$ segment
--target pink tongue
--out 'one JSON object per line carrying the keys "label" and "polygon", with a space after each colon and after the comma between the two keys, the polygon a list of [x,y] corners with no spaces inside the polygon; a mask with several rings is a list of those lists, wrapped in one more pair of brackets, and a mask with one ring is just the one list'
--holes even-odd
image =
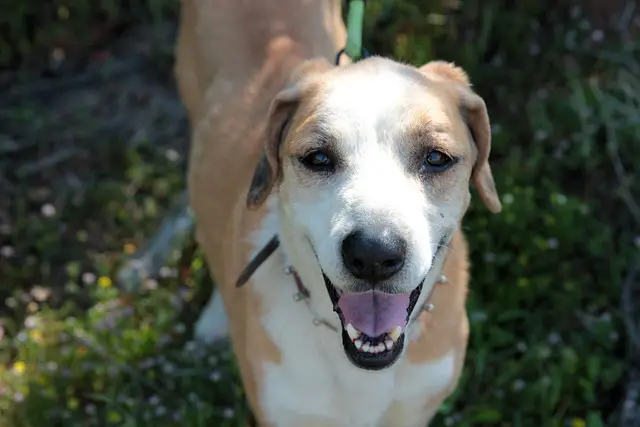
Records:
{"label": "pink tongue", "polygon": [[353,327],[370,337],[376,337],[390,330],[396,326],[404,327],[407,316],[407,309],[409,305],[409,294],[391,294],[373,290],[359,293],[344,293],[339,297],[338,305],[342,312],[345,325],[351,323]]}

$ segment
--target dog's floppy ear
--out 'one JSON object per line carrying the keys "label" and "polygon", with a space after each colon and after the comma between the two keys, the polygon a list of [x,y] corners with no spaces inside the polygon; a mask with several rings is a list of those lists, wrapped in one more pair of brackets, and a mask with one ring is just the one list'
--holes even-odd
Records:
{"label": "dog's floppy ear", "polygon": [[431,78],[442,81],[447,81],[461,86],[460,108],[478,150],[478,155],[473,172],[473,180],[483,202],[491,212],[496,213],[501,212],[501,205],[489,162],[489,156],[491,148],[491,133],[489,117],[484,100],[472,91],[470,82],[466,73],[460,68],[451,63],[440,61],[432,61],[421,67],[419,70]]}
{"label": "dog's floppy ear", "polygon": [[304,62],[293,71],[289,79],[288,86],[277,95],[272,102],[269,110],[261,156],[256,167],[247,196],[246,204],[249,209],[258,209],[268,197],[281,174],[280,155],[280,148],[287,135],[290,123],[296,111],[304,91],[304,80],[312,75],[326,70],[332,66],[326,59],[312,59]]}
{"label": "dog's floppy ear", "polygon": [[269,195],[280,174],[280,157],[279,153],[282,142],[286,136],[290,120],[293,116],[298,105],[300,97],[300,90],[296,85],[280,92],[272,102],[268,116],[262,152],[254,173],[247,196],[247,208],[256,209],[261,206]]}

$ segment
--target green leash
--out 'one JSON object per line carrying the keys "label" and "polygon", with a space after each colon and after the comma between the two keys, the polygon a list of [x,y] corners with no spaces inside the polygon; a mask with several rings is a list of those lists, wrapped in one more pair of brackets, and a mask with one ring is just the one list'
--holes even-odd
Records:
{"label": "green leash", "polygon": [[365,5],[366,0],[350,0],[347,21],[347,38],[346,47],[340,51],[338,53],[336,57],[336,65],[339,65],[340,56],[344,53],[355,62],[361,59],[369,56],[368,52],[364,49],[362,45],[363,25]]}

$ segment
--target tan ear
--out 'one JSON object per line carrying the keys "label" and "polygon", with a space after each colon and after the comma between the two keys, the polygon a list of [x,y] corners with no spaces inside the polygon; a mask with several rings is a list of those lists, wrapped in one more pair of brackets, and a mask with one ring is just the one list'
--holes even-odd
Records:
{"label": "tan ear", "polygon": [[467,87],[471,87],[470,81],[467,75],[463,69],[450,62],[436,60],[428,63],[420,67],[420,71],[430,77],[441,81],[446,80],[463,85]]}
{"label": "tan ear", "polygon": [[269,110],[262,152],[254,173],[247,196],[246,203],[248,208],[254,210],[262,206],[281,175],[280,154],[280,148],[288,132],[289,125],[299,104],[305,86],[305,81],[313,75],[327,70],[333,66],[326,59],[312,59],[304,62],[293,71],[289,80],[289,87],[281,91],[273,100]]}
{"label": "tan ear", "polygon": [[295,86],[279,93],[273,101],[269,111],[263,148],[250,185],[246,201],[248,209],[258,209],[268,197],[280,174],[280,157],[279,153],[282,143],[286,136],[290,120],[295,113],[300,97],[299,87]]}
{"label": "tan ear", "polygon": [[489,210],[494,213],[500,212],[502,207],[496,187],[489,162],[489,158],[491,147],[491,131],[488,113],[486,107],[484,100],[479,96],[470,90],[465,90],[462,95],[461,106],[466,112],[466,117],[467,123],[478,150],[478,155],[473,172],[473,180],[482,200]]}
{"label": "tan ear", "polygon": [[490,121],[484,100],[471,90],[471,84],[467,75],[463,70],[452,63],[441,61],[432,61],[421,67],[420,71],[430,78],[441,81],[445,81],[459,85],[461,94],[460,103],[461,112],[467,124],[478,151],[478,155],[473,172],[473,180],[483,202],[491,212],[496,213],[501,212],[501,204],[489,163],[489,156],[491,149],[491,134]]}

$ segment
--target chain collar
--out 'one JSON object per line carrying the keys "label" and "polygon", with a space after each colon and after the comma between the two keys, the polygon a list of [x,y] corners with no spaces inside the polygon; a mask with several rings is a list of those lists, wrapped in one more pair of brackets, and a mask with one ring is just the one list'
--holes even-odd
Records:
{"label": "chain collar", "polygon": [[[322,325],[336,332],[340,330],[326,320],[317,315],[312,308],[310,302],[311,294],[303,284],[298,274],[292,266],[288,266],[283,270],[286,275],[292,275],[296,286],[296,291],[293,296],[294,301],[299,302],[303,302],[311,313],[313,318],[312,322],[316,326]],[[240,274],[235,287],[241,287],[246,284],[252,275],[275,251],[279,247],[280,243],[276,234],[256,255],[247,265]],[[430,302],[433,293],[437,285],[447,283],[448,279],[442,273],[435,282],[420,311],[418,311],[414,318],[418,316],[421,311],[432,312],[435,308],[434,304]]]}

